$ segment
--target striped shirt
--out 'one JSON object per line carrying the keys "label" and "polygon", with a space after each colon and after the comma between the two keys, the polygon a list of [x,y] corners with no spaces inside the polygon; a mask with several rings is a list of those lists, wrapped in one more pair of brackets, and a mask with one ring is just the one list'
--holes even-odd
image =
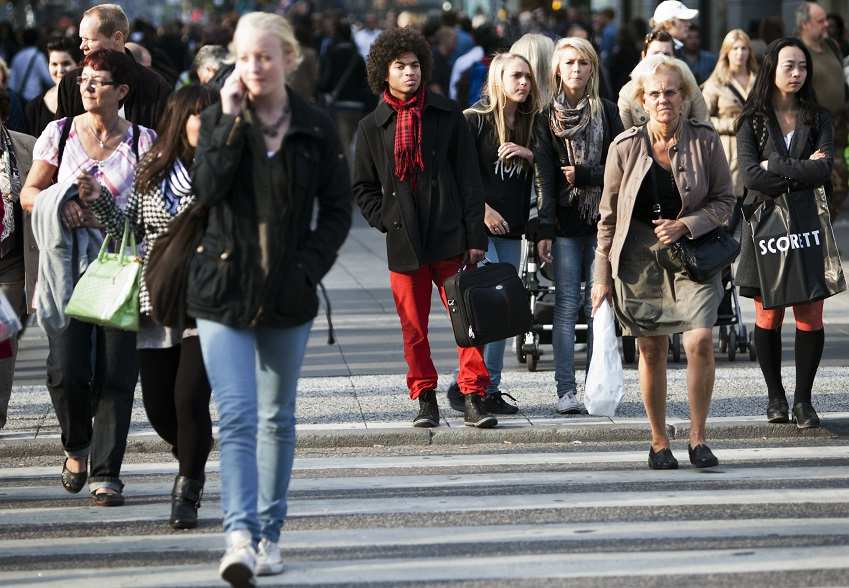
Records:
{"label": "striped shirt", "polygon": [[[77,133],[76,125],[70,129],[58,174],[58,182],[75,177],[82,171],[89,173],[111,194],[119,208],[125,209],[129,196],[132,191],[137,164],[132,148],[132,124],[127,130],[121,142],[105,160],[94,160],[86,153]],[[33,152],[33,160],[42,160],[55,167],[58,161],[58,148],[63,127],[69,119],[65,118],[49,123],[36,142]],[[139,125],[138,151],[140,159],[156,139],[156,133],[152,130]]]}

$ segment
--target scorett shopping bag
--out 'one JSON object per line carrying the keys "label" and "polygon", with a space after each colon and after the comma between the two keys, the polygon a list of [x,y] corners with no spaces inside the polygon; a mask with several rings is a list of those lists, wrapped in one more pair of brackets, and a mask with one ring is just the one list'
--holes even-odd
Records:
{"label": "scorett shopping bag", "polygon": [[749,219],[752,232],[755,256],[764,308],[776,308],[823,299],[834,295],[846,289],[846,283],[828,209],[826,193],[823,187],[794,191],[760,204]]}
{"label": "scorett shopping bag", "polygon": [[584,399],[585,407],[590,415],[604,416],[613,417],[617,407],[624,395],[624,376],[615,328],[613,312],[607,300],[604,300],[596,310],[593,319],[593,351],[586,379]]}
{"label": "scorett shopping bag", "polygon": [[[138,331],[139,325],[139,285],[140,263],[134,235],[125,221],[124,232],[119,253],[106,253],[110,235],[106,236],[98,256],[89,266],[77,283],[65,311],[66,315],[81,321],[123,330]],[[126,254],[128,235],[131,254]]]}

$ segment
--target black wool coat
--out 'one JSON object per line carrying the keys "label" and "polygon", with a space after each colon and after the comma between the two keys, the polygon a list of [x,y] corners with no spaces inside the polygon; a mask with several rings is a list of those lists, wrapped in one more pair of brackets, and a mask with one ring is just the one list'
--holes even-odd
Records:
{"label": "black wool coat", "polygon": [[[751,115],[742,120],[737,135],[737,153],[738,163],[746,194],[743,206],[745,217],[749,218],[759,204],[767,199],[773,199],[787,192],[822,186],[831,191],[830,181],[833,162],[833,135],[831,115],[822,108],[814,115],[799,114],[789,150],[785,146],[780,128],[774,116],[761,117],[759,124],[754,125]],[[741,295],[748,297],[760,295],[760,285],[751,228],[748,223],[743,223],[743,232],[740,255],[735,280]],[[818,150],[828,153],[828,157],[810,161],[809,156]],[[760,161],[768,160],[768,171],[760,167]],[[756,132],[755,128],[763,129],[765,133]]]}
{"label": "black wool coat", "polygon": [[[334,126],[328,116],[290,91],[291,124],[280,148],[285,161],[285,186],[272,186],[264,140],[251,112],[246,110],[236,116],[223,114],[220,103],[210,106],[201,114],[202,126],[192,172],[193,185],[199,201],[210,207],[206,230],[190,264],[187,301],[189,315],[239,328],[258,326],[282,328],[300,325],[314,318],[318,311],[317,285],[332,266],[351,226],[351,196],[348,166]],[[267,276],[261,266],[262,252],[256,203],[262,198],[271,199],[266,254],[268,261]]]}
{"label": "black wool coat", "polygon": [[353,176],[353,193],[364,217],[371,226],[386,234],[388,265],[392,272],[410,272],[428,264],[461,255],[468,249],[487,249],[488,239],[483,221],[484,203],[480,173],[476,159],[475,142],[457,103],[430,91],[426,97],[423,116],[422,147],[424,170],[416,179],[414,190],[410,181],[401,182],[394,173],[394,142],[396,122],[396,112],[382,98],[375,110],[360,121],[356,137]]}

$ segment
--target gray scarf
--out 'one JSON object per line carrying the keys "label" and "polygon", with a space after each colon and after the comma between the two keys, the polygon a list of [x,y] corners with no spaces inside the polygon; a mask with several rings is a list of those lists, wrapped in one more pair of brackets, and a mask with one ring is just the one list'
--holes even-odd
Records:
{"label": "gray scarf", "polygon": [[[565,146],[570,165],[596,166],[601,164],[604,128],[601,110],[594,117],[589,99],[585,96],[574,109],[570,106],[561,92],[553,99],[550,120],[550,127],[555,136],[561,139]],[[577,186],[569,185],[568,190],[568,201],[577,203],[580,218],[588,224],[597,221],[602,190],[601,186]]]}

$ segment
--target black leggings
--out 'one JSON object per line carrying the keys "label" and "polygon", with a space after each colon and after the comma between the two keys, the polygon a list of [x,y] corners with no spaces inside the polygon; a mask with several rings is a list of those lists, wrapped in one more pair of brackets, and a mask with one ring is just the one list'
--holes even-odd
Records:
{"label": "black leggings", "polygon": [[149,421],[160,437],[173,446],[179,462],[179,474],[194,480],[204,480],[205,464],[212,447],[212,426],[209,409],[211,390],[204,365],[198,337],[190,337],[183,340],[181,345],[169,348],[139,350],[141,380],[144,405]]}

